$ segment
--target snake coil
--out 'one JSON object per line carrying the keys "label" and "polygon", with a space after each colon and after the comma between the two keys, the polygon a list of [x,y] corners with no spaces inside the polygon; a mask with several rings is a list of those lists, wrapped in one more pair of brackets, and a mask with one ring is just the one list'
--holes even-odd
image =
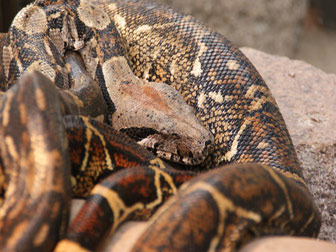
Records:
{"label": "snake coil", "polygon": [[[9,30],[7,42],[3,49],[1,76],[3,89],[9,89],[3,97],[1,139],[2,176],[7,180],[5,200],[0,212],[0,227],[8,227],[5,216],[10,217],[12,232],[5,236],[2,228],[0,242],[1,250],[37,250],[41,248],[51,249],[58,243],[55,251],[82,251],[95,250],[111,227],[114,232],[120,224],[129,219],[148,219],[170,196],[174,195],[151,219],[150,224],[136,244],[132,251],[234,251],[254,237],[273,234],[286,235],[317,236],[320,225],[320,216],[305,183],[292,142],[278,107],[267,86],[257,71],[244,55],[224,37],[201,24],[191,16],[180,14],[165,6],[138,0],[37,0],[17,14]],[[37,197],[58,192],[59,186],[49,184],[44,168],[32,163],[29,167],[24,165],[39,144],[27,145],[27,138],[53,142],[52,133],[61,130],[60,142],[55,141],[58,155],[66,158],[51,162],[53,174],[59,169],[64,169],[52,182],[72,181],[74,195],[82,197],[89,195],[84,206],[69,227],[64,239],[57,241],[65,226],[53,227],[51,223],[66,218],[67,185],[59,192],[66,198],[55,200],[52,218],[44,212],[36,219],[26,220],[34,213],[27,211],[25,220],[13,215],[21,211],[15,202],[29,203],[27,194]],[[197,170],[218,168],[199,176],[197,172],[176,170],[106,124],[87,118],[104,116],[115,129],[130,134],[140,144],[164,158],[197,166]],[[53,122],[62,115],[64,119],[59,127],[34,132],[25,127],[14,127],[11,132],[12,124],[29,125],[33,119],[45,114],[47,103],[49,112],[43,120]],[[21,199],[13,193],[18,172],[34,184],[22,184],[19,191],[29,189]],[[23,228],[27,225],[41,225],[22,244]],[[49,143],[39,155],[43,161],[54,150]],[[79,68],[79,76],[90,78],[89,85],[68,68]],[[64,58],[68,51],[75,51],[78,56],[71,56],[69,61]],[[28,77],[20,79],[19,90],[13,84],[26,72]],[[67,154],[71,162],[71,175],[61,175],[69,172]],[[22,100],[25,95],[33,91],[32,99]],[[33,78],[36,87],[26,85]],[[31,115],[25,112],[33,108],[35,100],[36,105]],[[40,188],[35,190],[35,179]],[[99,112],[95,112],[94,106],[99,106]],[[45,97],[60,97],[54,100]]]}

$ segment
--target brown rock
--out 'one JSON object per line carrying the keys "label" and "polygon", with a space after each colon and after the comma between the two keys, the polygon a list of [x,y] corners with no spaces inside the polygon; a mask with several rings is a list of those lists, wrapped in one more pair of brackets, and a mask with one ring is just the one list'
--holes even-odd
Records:
{"label": "brown rock", "polygon": [[331,145],[336,143],[336,131],[332,129],[336,122],[336,75],[332,74],[327,74],[320,70],[302,61],[294,60],[284,57],[271,55],[249,48],[240,48],[243,52],[253,63],[264,79],[274,95],[282,113],[295,145],[306,144],[312,145],[319,144]]}
{"label": "brown rock", "polygon": [[117,251],[123,252],[130,251],[137,240],[148,225],[148,223],[146,222],[135,222],[131,221],[126,223],[121,226],[117,232],[117,233],[112,236],[111,237],[109,241],[107,238],[106,245],[106,246],[103,252],[119,252]]}
{"label": "brown rock", "polygon": [[332,252],[336,251],[336,244],[331,243],[322,241],[316,241],[312,239],[303,238],[285,237],[269,237],[257,239],[251,242],[242,248],[239,252],[270,252],[268,251],[277,252],[297,252],[301,251],[308,252],[321,252],[319,251],[328,252]]}

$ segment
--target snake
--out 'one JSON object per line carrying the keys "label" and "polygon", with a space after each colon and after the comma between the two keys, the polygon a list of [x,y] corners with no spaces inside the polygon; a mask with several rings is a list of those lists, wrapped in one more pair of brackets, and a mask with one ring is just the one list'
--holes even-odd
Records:
{"label": "snake", "polygon": [[[1,87],[5,91],[1,112],[2,130],[1,163],[0,178],[8,181],[0,215],[0,226],[13,230],[0,237],[1,250],[22,250],[90,251],[99,249],[102,240],[110,230],[115,231],[120,224],[130,219],[150,219],[150,224],[133,247],[133,251],[235,251],[255,237],[273,235],[317,236],[321,222],[319,213],[305,182],[293,144],[279,109],[269,89],[256,69],[234,44],[191,16],[179,13],[163,5],[137,0],[37,0],[17,14],[8,32],[8,36],[2,52]],[[82,60],[93,92],[79,92],[71,82],[68,64],[64,58],[68,51],[75,51]],[[70,184],[77,189],[72,193],[88,197],[84,206],[67,229],[68,203],[71,192]],[[39,154],[45,161],[54,150],[62,161],[51,159],[40,168],[32,162],[30,167],[24,165],[38,148],[38,144],[26,140],[30,137],[53,147],[47,147]],[[60,193],[60,197],[32,220],[34,203],[25,193],[36,198],[45,194]],[[28,126],[37,113],[43,122],[60,125],[59,127],[30,130]],[[33,185],[15,183],[19,170]],[[91,93],[96,97],[98,106],[103,101],[102,110],[96,113],[92,105]],[[24,209],[14,203],[18,201],[30,207],[22,217],[15,216]],[[186,170],[178,170],[170,166],[170,161],[185,164]],[[85,168],[99,161],[103,163],[100,171]],[[56,177],[46,173],[49,164],[54,172],[61,170]],[[32,228],[29,235],[25,235],[24,228],[30,224]],[[21,142],[26,154],[18,156]],[[24,127],[10,127],[14,123],[20,125],[24,123]],[[33,100],[23,100],[24,93]],[[119,165],[120,169],[110,173],[114,168]],[[109,153],[114,148],[119,154]],[[96,119],[103,116],[104,123]],[[50,135],[57,135],[55,142]],[[91,144],[94,134],[96,143]],[[16,190],[24,196],[19,197]]]}

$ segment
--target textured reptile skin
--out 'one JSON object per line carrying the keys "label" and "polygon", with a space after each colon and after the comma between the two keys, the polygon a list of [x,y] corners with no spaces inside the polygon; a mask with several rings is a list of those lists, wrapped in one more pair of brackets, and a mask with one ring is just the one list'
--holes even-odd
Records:
{"label": "textured reptile skin", "polygon": [[[57,251],[96,249],[111,225],[114,231],[126,218],[149,217],[170,195],[178,193],[153,218],[151,226],[139,240],[134,250],[151,249],[155,251],[184,251],[188,249],[233,251],[253,237],[270,234],[280,234],[317,236],[320,224],[319,213],[306,187],[292,142],[276,103],[268,88],[257,71],[243,54],[227,40],[187,15],[181,15],[164,6],[140,1],[80,0],[38,0],[17,15],[9,31],[8,41],[3,51],[4,90],[8,88],[25,72],[39,71],[49,78],[60,88],[70,88],[64,55],[67,50],[78,51],[90,76],[98,83],[107,106],[108,121],[119,130],[126,131],[146,128],[146,132],[138,142],[164,156],[170,151],[169,158],[178,161],[197,159],[198,168],[220,168],[191,181],[177,193],[180,184],[195,175],[190,172],[179,172],[170,168],[158,158],[149,158],[142,167],[123,170],[109,177],[101,184],[94,187],[84,207],[70,227],[66,238],[58,244]],[[180,119],[180,124],[168,123],[160,112],[169,103],[139,103],[143,93],[168,94],[170,90],[163,92],[159,83],[165,83],[176,89],[194,110],[196,116],[207,131],[198,135],[192,129],[198,122],[189,116],[190,131]],[[80,125],[85,135],[91,128],[96,132],[105,127],[76,117],[76,125]],[[198,137],[188,145],[197,151],[191,152],[181,144],[188,134]],[[86,163],[86,156],[93,152],[84,146],[84,158],[79,159],[79,165]],[[86,180],[84,173],[76,172],[72,175],[75,181]],[[107,140],[110,129],[97,133],[105,135],[101,138]],[[211,138],[206,132],[210,132],[215,140],[212,148]],[[90,189],[96,181],[88,181]],[[177,141],[172,133],[174,129],[177,133]],[[102,145],[101,150],[107,154],[106,147]],[[72,131],[68,139],[77,135]],[[187,154],[187,158],[175,158]],[[133,107],[140,108],[134,113]],[[202,216],[207,213],[206,221]],[[86,145],[82,142],[78,146]]]}

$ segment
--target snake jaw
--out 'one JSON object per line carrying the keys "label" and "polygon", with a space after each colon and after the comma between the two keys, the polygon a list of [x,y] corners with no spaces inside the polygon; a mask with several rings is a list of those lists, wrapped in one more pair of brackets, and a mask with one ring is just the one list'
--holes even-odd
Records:
{"label": "snake jaw", "polygon": [[156,133],[148,136],[137,142],[138,143],[153,152],[159,157],[170,161],[187,165],[199,165],[206,159],[212,148],[213,141],[204,139],[203,141],[196,140],[189,137],[182,137],[178,135],[174,134],[160,134]]}
{"label": "snake jaw", "polygon": [[[205,128],[201,127],[195,129],[191,126],[188,127],[182,123],[175,127],[169,127],[174,130],[168,130],[164,128],[160,130],[155,130],[151,128],[140,127],[140,128],[133,127],[120,129],[120,131],[137,141],[138,144],[146,148],[161,158],[177,163],[188,165],[198,165],[202,163],[212,151],[214,146],[214,139],[211,133],[208,133]],[[181,126],[185,129],[181,132],[189,132],[184,134],[179,133],[179,126]]]}

